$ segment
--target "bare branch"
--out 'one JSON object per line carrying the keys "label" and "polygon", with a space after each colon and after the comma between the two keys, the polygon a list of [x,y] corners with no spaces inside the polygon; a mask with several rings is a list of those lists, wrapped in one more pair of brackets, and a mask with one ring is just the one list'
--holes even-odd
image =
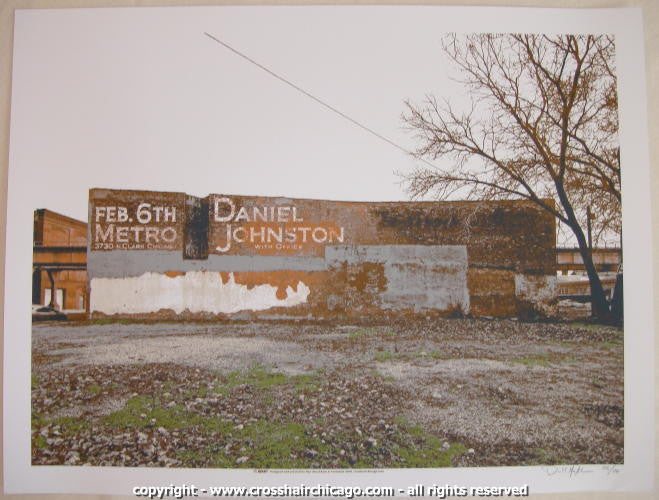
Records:
{"label": "bare branch", "polygon": [[[598,289],[598,280],[587,249],[583,230],[589,205],[598,216],[592,223],[596,240],[621,229],[620,156],[617,134],[618,127],[614,40],[608,35],[570,35],[556,36],[525,34],[482,34],[461,36],[451,34],[443,38],[443,49],[460,73],[458,80],[468,92],[469,104],[460,108],[429,95],[420,105],[407,100],[402,118],[419,143],[413,155],[421,159],[429,158],[442,164],[441,168],[420,168],[405,176],[407,191],[415,198],[433,196],[442,199],[459,196],[469,199],[526,199],[552,214],[572,232],[590,265],[591,289]],[[603,299],[598,298],[598,307],[603,308]]]}

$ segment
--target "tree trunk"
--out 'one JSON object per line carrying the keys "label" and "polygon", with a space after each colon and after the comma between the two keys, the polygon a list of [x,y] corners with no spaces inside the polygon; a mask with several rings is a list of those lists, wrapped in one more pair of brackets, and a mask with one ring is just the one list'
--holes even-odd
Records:
{"label": "tree trunk", "polygon": [[615,286],[611,303],[611,318],[614,324],[618,326],[622,326],[624,321],[623,294],[623,274],[618,272],[616,280]]}
{"label": "tree trunk", "polygon": [[589,280],[591,295],[591,312],[594,317],[603,321],[610,321],[610,306],[599,277],[595,268],[592,257],[592,253],[588,247],[586,239],[579,225],[571,227],[577,239],[579,245],[579,249]]}
{"label": "tree trunk", "polygon": [[574,210],[565,190],[565,187],[559,179],[554,180],[559,199],[565,211],[568,220],[568,224],[576,238],[578,243],[579,249],[589,280],[591,295],[591,315],[603,322],[610,322],[610,307],[608,302],[598,274],[595,268],[592,257],[592,252],[589,246],[583,231],[577,220]]}

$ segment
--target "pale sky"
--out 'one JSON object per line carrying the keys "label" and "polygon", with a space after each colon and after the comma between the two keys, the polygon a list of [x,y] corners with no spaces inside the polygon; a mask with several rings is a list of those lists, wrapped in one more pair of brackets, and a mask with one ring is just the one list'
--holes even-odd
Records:
{"label": "pale sky", "polygon": [[[416,142],[401,120],[405,99],[420,103],[430,93],[459,107],[469,100],[464,88],[449,77],[459,75],[441,52],[441,39],[444,32],[519,31],[518,11],[481,9],[478,16],[451,15],[458,10],[428,7],[257,7],[71,9],[17,11],[16,18],[13,74],[10,161],[10,202],[14,185],[31,186],[20,203],[30,209],[46,208],[86,221],[88,189],[94,187],[187,192],[201,197],[211,193],[366,201],[396,201],[409,199],[398,175],[426,165],[359,128],[203,35],[210,33],[305,90],[406,149],[413,150]],[[615,31],[600,19],[596,26],[583,22],[584,10],[568,18],[553,10],[561,18],[560,29],[571,33]],[[525,31],[548,32],[551,25],[539,18],[530,23],[526,17]],[[450,168],[450,159],[437,159],[434,164]],[[499,16],[495,29],[489,12]]]}
{"label": "pale sky", "polygon": [[439,11],[398,9],[260,8],[166,9],[101,9],[68,11],[23,11],[17,15],[12,112],[11,175],[20,175],[34,186],[31,193],[33,208],[46,208],[86,220],[87,189],[93,187],[180,191],[202,196],[212,193],[298,197],[343,200],[404,200],[408,198],[393,171],[409,171],[417,162],[411,157],[362,130],[227,50],[203,34],[206,30],[340,110],[406,148],[414,148],[413,136],[402,129],[403,99],[421,100],[430,92],[446,97],[461,90],[447,78],[447,65],[441,54],[442,17]]}

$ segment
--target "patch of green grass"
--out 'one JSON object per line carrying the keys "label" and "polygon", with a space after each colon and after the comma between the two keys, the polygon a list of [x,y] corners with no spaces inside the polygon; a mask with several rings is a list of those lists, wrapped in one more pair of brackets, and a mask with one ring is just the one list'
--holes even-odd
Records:
{"label": "patch of green grass", "polygon": [[32,390],[36,388],[37,387],[39,383],[39,379],[37,375],[33,374],[31,374],[31,388]]}
{"label": "patch of green grass", "polygon": [[593,323],[575,322],[569,324],[571,327],[595,332],[602,331],[619,331],[622,335],[622,330],[618,327],[610,325]]}
{"label": "patch of green grass", "polygon": [[569,323],[569,327],[590,330],[595,330],[597,329],[597,325],[587,323],[579,322],[571,322],[573,323]]}
{"label": "patch of green grass", "polygon": [[[213,417],[205,417],[187,410],[181,404],[170,407],[161,407],[161,400],[148,396],[137,396],[130,399],[122,409],[110,414],[102,420],[106,424],[123,429],[132,428],[139,428],[151,425],[169,430],[181,430],[195,428],[207,433],[216,432],[222,434],[230,432],[232,424],[219,418]],[[155,423],[151,424],[151,419],[155,419]]]}
{"label": "patch of green grass", "polygon": [[[181,406],[163,407],[164,401],[155,397],[143,395],[131,398],[122,409],[105,417],[102,422],[113,427],[138,429],[146,426],[163,427],[169,430],[193,430],[205,438],[199,448],[190,447],[176,453],[186,467],[259,468],[308,468],[313,466],[353,468],[376,467],[382,456],[378,451],[383,445],[402,460],[398,465],[402,467],[449,467],[454,456],[465,451],[465,447],[457,442],[443,447],[443,442],[435,436],[428,434],[420,425],[410,425],[403,417],[394,420],[398,427],[391,439],[373,445],[372,451],[358,452],[352,462],[348,462],[348,456],[342,457],[336,462],[338,447],[343,442],[363,441],[365,437],[354,432],[340,436],[340,442],[332,444],[314,436],[303,423],[289,421],[271,420],[267,416],[255,422],[239,426],[232,422],[215,417],[201,415],[188,410]],[[85,423],[78,419],[68,417],[57,421],[63,427],[73,432]],[[298,382],[305,386],[315,381],[311,375],[300,378],[290,377],[289,383]],[[235,461],[242,456],[249,458],[239,464]],[[319,420],[314,427],[323,428],[323,422]],[[251,373],[259,380],[263,380],[262,376]]]}
{"label": "patch of green grass", "polygon": [[220,435],[226,435],[231,433],[234,426],[232,422],[223,420],[223,419],[215,417],[204,417],[197,414],[189,413],[186,418],[188,418],[188,423],[186,424],[190,427],[194,426],[198,428],[203,432],[208,433],[216,433]]}
{"label": "patch of green grass", "polygon": [[[203,385],[194,390],[185,392],[185,399],[193,399],[199,397],[203,398],[214,392],[217,392],[217,385],[209,387],[207,385]],[[163,390],[162,393],[167,392],[171,392],[167,390]]]}
{"label": "patch of green grass", "polygon": [[[87,421],[80,417],[67,416],[48,420],[44,418],[36,412],[32,412],[31,419],[31,429],[37,431],[47,425],[56,425],[60,427],[60,431],[63,435],[68,436],[74,435],[88,428],[89,424]],[[45,441],[38,441],[45,446]],[[34,437],[35,441],[39,439],[39,437]],[[37,447],[41,447],[38,443]]]}
{"label": "patch of green grass", "polygon": [[33,442],[34,446],[38,448],[43,449],[47,447],[46,439],[42,436],[41,435],[37,435],[33,440]]}
{"label": "patch of green grass", "polygon": [[86,389],[87,391],[93,393],[91,394],[96,394],[100,393],[102,389],[100,386],[96,385],[90,385],[86,387]]}
{"label": "patch of green grass", "polygon": [[395,353],[388,351],[380,351],[375,354],[375,360],[383,362],[386,361],[394,359],[395,355]]}
{"label": "patch of green grass", "polygon": [[267,388],[276,385],[284,385],[287,381],[287,377],[281,373],[267,371],[262,365],[256,365],[246,372],[236,371],[230,373],[227,377],[227,385],[231,387],[244,384],[253,385],[260,388]]}
{"label": "patch of green grass", "polygon": [[163,408],[160,404],[160,400],[149,396],[136,396],[127,401],[125,407],[104,417],[103,422],[112,426],[122,428],[139,428],[150,424],[151,418],[156,420],[155,426],[161,426],[167,429],[183,429],[195,424],[196,419],[194,415],[189,412],[179,405],[174,406],[170,408]]}
{"label": "patch of green grass", "polygon": [[228,395],[236,386],[243,385],[249,385],[261,390],[266,391],[272,387],[290,384],[299,392],[320,390],[322,383],[321,375],[323,371],[319,370],[311,374],[288,376],[282,373],[269,371],[264,367],[260,365],[256,365],[247,371],[233,371],[226,376],[226,381],[222,383],[217,383],[213,389],[216,394]]}
{"label": "patch of green grass", "polygon": [[310,375],[297,375],[290,378],[294,384],[296,391],[300,392],[307,391],[314,392],[320,390],[322,382],[318,376],[314,374]]}
{"label": "patch of green grass", "polygon": [[[185,467],[258,468],[303,468],[318,467],[367,468],[382,466],[383,460],[391,467],[451,467],[453,457],[465,451],[463,444],[453,443],[443,446],[444,441],[426,431],[422,426],[409,424],[404,418],[393,419],[397,427],[394,432],[386,437],[376,435],[377,441],[370,444],[366,441],[367,435],[349,429],[324,443],[322,437],[313,434],[309,425],[303,422],[292,422],[285,417],[263,414],[260,420],[253,422],[247,421],[240,425],[218,417],[200,414],[181,405],[173,405],[170,400],[157,394],[136,396],[127,401],[123,408],[103,418],[103,424],[122,429],[138,429],[146,427],[162,427],[170,431],[193,431],[203,438],[197,445],[182,449],[176,454]],[[204,385],[197,392],[209,391],[213,393],[233,390],[236,386],[245,384],[259,391],[260,396],[276,398],[278,393],[270,388],[283,386],[285,392],[318,390],[323,380],[321,372],[292,376],[268,371],[262,366],[255,366],[249,370],[218,377],[214,384]],[[80,420],[70,419],[59,423],[73,430]],[[312,429],[322,429],[325,423],[316,421]],[[403,462],[389,461],[391,454],[400,458]],[[338,454],[341,449],[349,450],[343,455]],[[235,462],[242,457],[248,457],[245,461]],[[357,448],[351,445],[358,442]]]}
{"label": "patch of green grass", "polygon": [[163,392],[170,392],[176,389],[177,387],[177,383],[173,381],[169,380],[164,382],[163,383],[162,388]]}
{"label": "patch of green grass", "polygon": [[198,450],[181,450],[176,453],[177,457],[182,461],[184,466],[193,467],[197,467],[201,466],[205,467],[228,468],[234,467],[235,465],[231,458],[225,454],[223,448],[218,445],[212,445],[204,449]]}
{"label": "patch of green grass", "polygon": [[373,335],[377,333],[377,329],[373,328],[370,328],[366,329],[362,329],[351,332],[350,331],[349,338],[352,339],[356,339],[369,335]]}
{"label": "patch of green grass", "polygon": [[460,443],[449,443],[448,447],[444,448],[441,440],[437,437],[429,434],[419,425],[411,425],[404,419],[394,419],[399,428],[398,431],[399,443],[393,446],[392,451],[405,460],[402,466],[407,467],[425,468],[446,467],[452,466],[452,458],[456,455],[466,452],[466,447]]}
{"label": "patch of green grass", "polygon": [[[206,466],[210,466],[224,468],[230,468],[229,460],[225,458],[223,462],[219,463],[213,459],[215,454],[221,451],[219,448],[210,452],[207,450],[191,450],[187,449],[183,450],[178,450],[176,453],[177,458],[181,460],[184,465],[192,467],[198,466],[202,464]],[[219,459],[222,456],[218,456]]]}
{"label": "patch of green grass", "polygon": [[409,434],[416,437],[424,437],[426,434],[422,427],[418,424],[412,425],[408,423],[407,424],[406,420],[404,424],[399,427],[402,427]]}
{"label": "patch of green grass", "polygon": [[44,426],[45,422],[41,415],[36,412],[32,411],[31,414],[31,428],[36,430]]}
{"label": "patch of green grass", "polygon": [[[188,466],[264,468],[307,468],[313,463],[323,464],[328,458],[337,456],[329,443],[325,443],[319,438],[311,436],[303,424],[289,421],[272,421],[263,419],[237,429],[233,423],[192,413],[181,407],[161,408],[161,400],[147,396],[137,396],[127,402],[125,408],[106,417],[104,423],[123,428],[138,428],[148,425],[161,426],[170,430],[194,427],[203,435],[214,437],[204,448],[182,450],[177,456]],[[399,418],[394,421],[399,427],[391,450],[405,461],[400,466],[411,467],[450,467],[452,457],[465,451],[462,445],[454,443],[443,449],[440,439],[427,433],[420,425],[409,425],[405,419]],[[343,460],[339,467],[373,467],[375,459],[369,454],[361,454],[352,466]],[[240,456],[250,457],[244,462],[236,465],[235,460]],[[351,441],[364,438],[351,435],[344,437]],[[155,423],[151,425],[150,420],[155,418]],[[311,379],[304,378],[305,383]]]}
{"label": "patch of green grass", "polygon": [[[178,453],[178,457],[187,465],[196,465],[201,464],[212,467],[271,468],[304,468],[309,466],[310,457],[306,455],[310,450],[319,454],[329,451],[329,445],[325,444],[319,439],[310,436],[302,424],[291,422],[274,422],[263,420],[259,420],[239,430],[232,428],[224,428],[222,438],[216,437],[215,442],[200,450],[186,450]],[[232,456],[227,455],[223,443],[233,444]],[[234,462],[240,456],[245,456],[249,459],[239,465]],[[235,448],[240,448],[243,443],[250,443],[243,452],[236,452]],[[217,429],[207,428],[206,431],[218,432]]]}
{"label": "patch of green grass", "polygon": [[381,331],[376,328],[370,328],[366,329],[361,329],[350,333],[349,336],[350,339],[358,339],[366,336],[373,335],[391,336],[395,336],[398,334],[394,331],[390,330],[385,330]]}
{"label": "patch of green grass", "polygon": [[245,428],[244,437],[250,441],[253,445],[250,451],[250,460],[241,466],[248,467],[273,468],[285,468],[306,466],[308,458],[304,458],[304,454],[308,449],[320,453],[327,452],[329,445],[322,443],[320,439],[311,437],[305,432],[305,428],[302,424],[290,422],[284,423],[261,420]]}
{"label": "patch of green grass", "polygon": [[559,457],[553,453],[543,448],[534,448],[533,453],[535,457],[532,463],[539,465],[560,465],[569,463],[566,459]]}
{"label": "patch of green grass", "polygon": [[407,421],[405,418],[401,417],[394,417],[393,419],[393,423],[398,426],[400,427],[404,427],[408,425]]}
{"label": "patch of green grass", "polygon": [[62,433],[66,435],[72,435],[76,434],[89,427],[89,423],[81,417],[66,416],[53,419],[49,423],[60,426]]}
{"label": "patch of green grass", "polygon": [[465,446],[459,443],[451,443],[447,449],[442,449],[440,439],[430,435],[420,449],[414,446],[406,448],[399,448],[398,452],[401,457],[405,459],[405,467],[427,468],[448,467],[452,467],[452,458],[456,455],[463,454],[466,450]]}

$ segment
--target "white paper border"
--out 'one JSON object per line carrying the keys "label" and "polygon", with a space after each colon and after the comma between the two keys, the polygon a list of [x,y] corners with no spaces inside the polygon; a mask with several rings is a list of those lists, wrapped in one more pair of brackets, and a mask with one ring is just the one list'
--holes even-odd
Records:
{"label": "white paper border", "polygon": [[[651,226],[650,186],[642,21],[640,9],[540,9],[491,7],[487,8],[430,6],[425,7],[353,6],[307,7],[199,7],[213,9],[289,9],[292,15],[303,15],[304,9],[339,9],[414,8],[439,9],[452,30],[464,32],[510,32],[613,33],[616,37],[618,65],[621,152],[623,164],[623,202],[625,273],[625,462],[614,474],[598,466],[585,466],[593,472],[572,475],[568,472],[549,475],[555,470],[542,467],[467,468],[456,469],[399,469],[376,473],[360,472],[328,474],[310,472],[257,474],[248,470],[213,470],[34,466],[30,466],[30,311],[32,255],[32,210],[23,194],[31,186],[17,185],[12,174],[12,150],[8,178],[8,202],[5,295],[4,402],[4,469],[5,491],[9,493],[81,493],[130,494],[134,485],[194,484],[203,487],[211,485],[220,486],[322,484],[406,487],[413,484],[500,485],[529,485],[532,493],[595,491],[647,491],[653,487],[654,461],[654,357]],[[16,19],[27,19],[32,11],[16,11]]]}

